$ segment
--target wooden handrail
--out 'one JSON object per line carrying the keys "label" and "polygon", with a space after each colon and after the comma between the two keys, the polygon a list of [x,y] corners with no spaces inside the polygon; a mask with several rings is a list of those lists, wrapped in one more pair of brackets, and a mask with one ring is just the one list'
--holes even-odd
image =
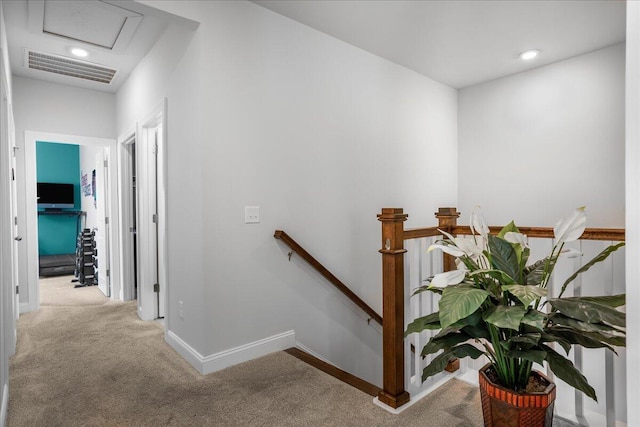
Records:
{"label": "wooden handrail", "polygon": [[[580,239],[583,240],[609,241],[625,241],[625,229],[611,228],[586,228]],[[408,240],[429,237],[440,236],[441,234],[438,230],[439,227],[427,227],[423,228],[404,229],[404,240]],[[520,232],[532,238],[554,238],[553,227],[518,227]],[[444,230],[454,235],[472,235],[469,226],[461,225],[457,225],[446,230]],[[499,226],[490,226],[490,234],[496,234],[503,228]]]}
{"label": "wooden handrail", "polygon": [[365,302],[361,299],[342,282],[293,239],[285,232],[281,230],[276,230],[274,236],[277,239],[282,241],[324,277],[354,303],[365,312],[368,316],[379,324],[383,326],[383,320],[381,316]]}
{"label": "wooden handrail", "polygon": [[[611,228],[586,228],[580,239],[583,240],[610,241],[625,241],[625,229]],[[521,233],[533,238],[554,238],[554,232],[552,227],[522,227],[518,227]],[[469,226],[458,225],[451,230],[453,234],[466,235],[470,235],[471,233]],[[490,226],[490,233],[497,234],[503,228],[498,226]]]}

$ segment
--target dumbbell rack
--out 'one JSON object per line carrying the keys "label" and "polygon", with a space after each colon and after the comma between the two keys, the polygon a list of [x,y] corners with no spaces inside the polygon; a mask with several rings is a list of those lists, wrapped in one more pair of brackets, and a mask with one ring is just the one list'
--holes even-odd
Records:
{"label": "dumbbell rack", "polygon": [[97,279],[95,265],[97,262],[97,251],[94,236],[95,234],[92,230],[85,228],[78,235],[77,239],[75,277],[77,277],[78,281],[75,287],[98,285]]}

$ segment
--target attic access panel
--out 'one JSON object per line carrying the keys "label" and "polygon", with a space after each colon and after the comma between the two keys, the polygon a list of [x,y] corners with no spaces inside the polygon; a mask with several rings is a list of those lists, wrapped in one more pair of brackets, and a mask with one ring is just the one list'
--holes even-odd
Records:
{"label": "attic access panel", "polygon": [[121,52],[126,48],[142,19],[142,15],[100,0],[85,0],[81,1],[65,0],[29,0],[29,28],[31,32],[48,34],[54,36],[90,44],[116,52]]}

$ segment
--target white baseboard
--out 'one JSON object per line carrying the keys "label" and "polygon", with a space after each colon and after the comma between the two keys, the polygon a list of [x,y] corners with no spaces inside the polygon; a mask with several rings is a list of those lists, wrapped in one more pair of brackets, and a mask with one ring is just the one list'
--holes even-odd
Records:
{"label": "white baseboard", "polygon": [[19,304],[19,310],[20,314],[26,313],[34,311],[36,311],[40,308],[35,304],[31,304],[30,302],[24,302]]}
{"label": "white baseboard", "polygon": [[218,371],[234,365],[248,361],[274,352],[281,351],[296,346],[295,335],[293,330],[227,350],[207,356],[202,355],[188,344],[171,331],[167,331],[166,336],[167,343],[173,348],[199,372],[204,375]]}
{"label": "white baseboard", "polygon": [[4,384],[3,388],[2,397],[2,401],[0,409],[0,427],[4,427],[6,425],[8,406],[8,384]]}
{"label": "white baseboard", "polygon": [[301,350],[315,357],[316,358],[321,360],[339,369],[341,369],[333,363],[307,347],[299,342],[300,341],[296,341],[296,345],[295,346]]}

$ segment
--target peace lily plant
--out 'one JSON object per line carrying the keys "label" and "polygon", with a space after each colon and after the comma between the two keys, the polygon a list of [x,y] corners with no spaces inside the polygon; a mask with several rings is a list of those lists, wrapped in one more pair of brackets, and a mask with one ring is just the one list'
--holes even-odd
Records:
{"label": "peace lily plant", "polygon": [[578,270],[564,282],[557,297],[552,299],[546,289],[559,257],[568,255],[564,249],[566,243],[577,240],[585,230],[586,216],[583,208],[576,209],[570,216],[558,222],[554,228],[555,244],[547,257],[530,264],[527,240],[512,221],[496,235],[489,234],[489,227],[477,207],[470,216],[472,238],[455,237],[441,230],[444,238],[430,247],[428,251],[439,250],[456,258],[457,270],[438,274],[428,280],[428,284],[419,288],[416,293],[427,291],[440,294],[439,311],[417,319],[408,326],[406,334],[441,329],[424,347],[421,353],[423,357],[441,351],[423,371],[423,380],[442,371],[453,357],[475,359],[483,355],[487,357],[500,385],[518,392],[525,390],[534,364],[546,363],[556,376],[596,401],[596,394],[585,377],[561,351],[568,355],[573,344],[588,348],[606,348],[615,352],[614,347],[626,345],[626,314],[616,309],[625,304],[625,294],[596,297],[562,297],[568,286],[576,277],[607,257],[625,243],[619,243],[608,247]]}

